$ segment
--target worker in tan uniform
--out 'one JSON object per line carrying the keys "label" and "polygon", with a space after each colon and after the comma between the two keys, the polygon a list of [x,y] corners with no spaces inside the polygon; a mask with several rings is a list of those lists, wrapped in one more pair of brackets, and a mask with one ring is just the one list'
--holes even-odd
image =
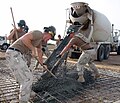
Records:
{"label": "worker in tan uniform", "polygon": [[[79,77],[78,80],[79,81],[83,83],[85,82],[85,80],[83,75],[84,73],[84,69],[85,69],[87,68],[92,70],[93,71],[93,75],[96,79],[99,75],[98,70],[94,63],[93,64],[95,53],[96,55],[96,51],[95,48],[91,45],[90,41],[89,44],[86,40],[87,38],[85,36],[78,32],[76,32],[75,34],[74,29],[70,30],[68,30],[68,32],[71,36],[72,37],[70,41],[69,42],[65,47],[60,53],[61,54],[57,55],[57,58],[59,58],[67,51],[71,48],[71,46],[75,45],[81,49],[82,53],[78,60],[77,65],[77,69]],[[88,66],[85,65],[88,64]]]}
{"label": "worker in tan uniform", "polygon": [[7,50],[6,53],[6,59],[8,62],[8,64],[16,79],[16,80],[20,85],[20,86],[19,103],[27,103],[29,101],[31,90],[31,86],[33,81],[33,77],[32,73],[29,68],[28,69],[26,58],[25,60],[24,54],[25,54],[30,51],[32,52],[32,56],[34,57],[36,56],[36,52],[35,48],[37,48],[37,50],[38,60],[41,65],[43,65],[42,50],[42,44],[48,43],[46,42],[50,39],[53,39],[56,33],[56,30],[54,26],[50,26],[45,28],[44,27],[44,31],[42,34],[42,32],[38,30],[34,30],[27,33],[18,39],[11,45],[10,46]]}
{"label": "worker in tan uniform", "polygon": [[[81,49],[82,53],[78,60],[77,65],[77,69],[79,76],[78,80],[81,82],[85,82],[85,78],[83,76],[83,72],[85,68],[91,69],[93,72],[95,78],[98,77],[99,77],[98,69],[97,68],[93,62],[94,60],[94,55],[96,54],[96,50],[92,44],[91,43],[91,38],[93,34],[94,28],[94,26],[93,26],[95,22],[95,18],[93,10],[89,7],[87,3],[81,2],[73,2],[72,4],[71,2],[70,13],[68,23],[70,23],[71,28],[72,26],[75,28],[71,29],[73,28],[69,29],[68,27],[69,34],[74,34],[73,38],[70,41],[60,54],[59,56],[63,55],[72,45],[76,45],[77,46]],[[78,30],[76,31],[74,31],[77,26],[78,28]],[[86,64],[88,64],[88,67],[86,67]]]}
{"label": "worker in tan uniform", "polygon": [[[7,38],[11,43],[10,44],[14,43],[16,40],[28,32],[29,29],[27,25],[26,24],[25,20],[21,20],[16,24],[18,24],[18,28],[15,28],[10,31],[10,33]],[[25,59],[26,57],[28,66],[30,66],[31,61],[30,63],[31,57],[32,57],[30,53],[26,54],[25,55]]]}

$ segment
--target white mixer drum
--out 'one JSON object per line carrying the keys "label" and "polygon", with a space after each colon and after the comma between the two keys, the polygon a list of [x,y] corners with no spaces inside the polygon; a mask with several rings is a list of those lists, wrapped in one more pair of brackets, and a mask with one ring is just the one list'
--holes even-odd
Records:
{"label": "white mixer drum", "polygon": [[92,37],[95,42],[102,42],[107,41],[111,41],[111,24],[107,17],[105,15],[94,10],[93,9],[94,13],[94,18],[95,16],[94,20],[95,18],[94,23],[94,28]]}

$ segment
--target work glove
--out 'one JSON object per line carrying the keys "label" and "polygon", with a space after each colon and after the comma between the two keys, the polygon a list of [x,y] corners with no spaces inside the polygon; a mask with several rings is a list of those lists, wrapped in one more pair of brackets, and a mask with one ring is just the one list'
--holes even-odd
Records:
{"label": "work glove", "polygon": [[61,55],[60,54],[55,57],[57,58],[61,58]]}

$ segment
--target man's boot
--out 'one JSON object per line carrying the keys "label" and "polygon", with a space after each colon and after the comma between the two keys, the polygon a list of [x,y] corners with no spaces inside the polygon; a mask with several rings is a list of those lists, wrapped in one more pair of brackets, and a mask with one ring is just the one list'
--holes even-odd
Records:
{"label": "man's boot", "polygon": [[86,82],[85,81],[84,77],[82,76],[84,75],[79,75],[78,81],[82,83]]}
{"label": "man's boot", "polygon": [[100,76],[99,72],[98,74],[95,74],[95,79],[99,78]]}
{"label": "man's boot", "polygon": [[93,76],[95,80],[100,77],[100,74],[98,73],[92,73],[92,77]]}

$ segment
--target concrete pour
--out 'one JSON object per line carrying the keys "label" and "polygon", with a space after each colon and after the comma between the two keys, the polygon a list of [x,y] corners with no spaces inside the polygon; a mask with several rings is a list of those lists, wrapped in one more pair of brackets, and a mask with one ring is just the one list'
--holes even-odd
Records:
{"label": "concrete pour", "polygon": [[[77,72],[72,70],[73,71],[69,70],[65,75],[59,76],[56,80],[55,78],[51,76],[48,78],[43,78],[40,80],[39,80],[33,84],[32,89],[32,90],[38,94],[43,97],[43,98],[41,100],[41,98],[37,97],[33,99],[34,103],[46,103],[45,101],[47,101],[49,103],[60,103],[56,100],[59,100],[63,102],[64,101],[66,101],[72,98],[76,95],[78,95],[78,92],[76,91],[81,91],[85,88],[83,88],[83,84],[81,84],[81,83],[77,81],[78,77],[78,73]],[[94,80],[91,75],[91,72],[87,70],[86,71],[85,69],[84,76],[86,80],[86,84],[89,83],[93,83]],[[43,100],[43,99],[44,98],[45,100]]]}

